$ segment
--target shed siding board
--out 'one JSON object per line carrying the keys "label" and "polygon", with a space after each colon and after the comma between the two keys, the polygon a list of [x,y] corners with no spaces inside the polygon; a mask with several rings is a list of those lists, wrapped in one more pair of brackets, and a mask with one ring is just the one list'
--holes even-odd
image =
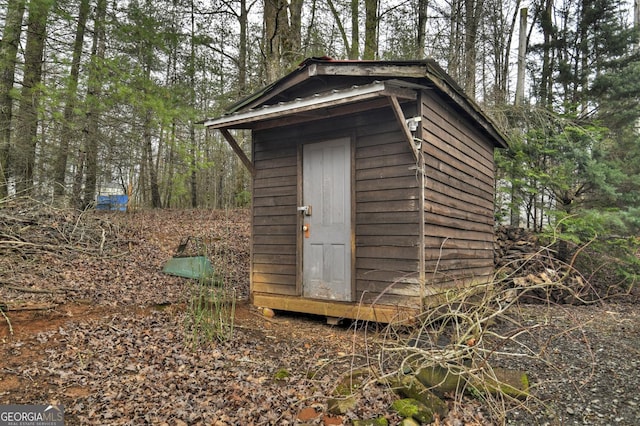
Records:
{"label": "shed siding board", "polygon": [[360,226],[364,225],[379,224],[389,224],[393,223],[398,224],[414,224],[418,223],[419,216],[419,212],[415,211],[416,212],[407,212],[401,216],[395,213],[384,212],[386,213],[357,212],[356,217],[356,221]]}
{"label": "shed siding board", "polygon": [[257,178],[260,179],[274,178],[278,177],[289,176],[296,173],[296,166],[294,165],[292,166],[284,166],[259,169],[259,171],[256,171],[258,175]]}
{"label": "shed siding board", "polygon": [[486,279],[493,271],[494,178],[493,147],[489,141],[473,128],[435,92],[422,92],[422,133],[426,175],[425,192],[425,265],[427,277],[435,283]]}
{"label": "shed siding board", "polygon": [[[367,304],[374,304],[379,305],[383,303],[387,305],[406,307],[416,309],[421,309],[422,304],[419,296],[411,297],[404,295],[391,294],[387,291],[383,291],[384,296],[382,297],[375,293],[371,292],[364,293],[358,301]],[[363,285],[371,284],[365,282]],[[404,284],[398,283],[399,286]]]}
{"label": "shed siding board", "polygon": [[287,245],[263,244],[265,245],[254,244],[254,249],[260,253],[266,253],[283,256],[288,255],[291,251],[295,249],[295,245]]}
{"label": "shed siding board", "polygon": [[402,275],[406,273],[413,273],[413,271],[417,271],[418,265],[417,259],[384,259],[357,257],[356,260],[356,267],[357,273],[365,273],[370,270],[373,271],[407,271],[405,272],[399,272],[398,275]]}
{"label": "shed siding board", "polygon": [[404,161],[398,165],[384,165],[372,168],[363,168],[356,171],[356,180],[361,181],[370,180],[374,180],[398,177],[405,176],[407,175],[407,168],[406,161]]}
{"label": "shed siding board", "polygon": [[264,196],[262,193],[261,196],[255,196],[253,200],[253,207],[265,207],[286,206],[290,206],[291,204],[296,202],[296,197],[292,195],[284,195],[280,196],[276,195],[268,196]]}
{"label": "shed siding board", "polygon": [[[390,246],[407,247],[417,247],[416,242],[406,238],[407,237],[399,235],[395,236],[391,235],[385,237],[385,243]],[[376,245],[379,241],[379,236],[361,235],[356,235],[356,245],[367,246],[371,246]]]}
{"label": "shed siding board", "polygon": [[368,202],[385,201],[415,200],[417,197],[415,188],[397,188],[395,189],[378,190],[366,191],[362,191],[357,194],[357,201],[364,203]]}
{"label": "shed siding board", "polygon": [[295,255],[285,255],[274,253],[271,254],[256,254],[254,257],[254,261],[256,264],[261,263],[269,265],[276,263],[282,265],[296,265],[296,259]]}
{"label": "shed siding board", "polygon": [[[451,237],[446,240],[446,249],[459,250],[463,250],[467,249],[474,250],[493,250],[493,240],[475,240]],[[439,251],[443,241],[441,237],[429,235],[425,237],[425,245],[430,250],[435,250],[437,246]]]}

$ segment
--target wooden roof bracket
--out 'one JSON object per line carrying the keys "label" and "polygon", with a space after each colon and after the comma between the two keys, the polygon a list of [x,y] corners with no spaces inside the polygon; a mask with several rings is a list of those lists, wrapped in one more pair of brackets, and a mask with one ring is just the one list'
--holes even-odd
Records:
{"label": "wooden roof bracket", "polygon": [[420,155],[418,147],[414,144],[414,138],[407,125],[405,117],[399,102],[396,96],[390,95],[388,98],[391,104],[394,113],[406,140],[411,148],[415,158],[419,162],[420,160]]}
{"label": "wooden roof bracket", "polygon": [[253,177],[255,174],[255,169],[253,164],[246,154],[242,149],[228,129],[224,128],[219,128],[219,129],[223,136],[236,154],[238,156]]}

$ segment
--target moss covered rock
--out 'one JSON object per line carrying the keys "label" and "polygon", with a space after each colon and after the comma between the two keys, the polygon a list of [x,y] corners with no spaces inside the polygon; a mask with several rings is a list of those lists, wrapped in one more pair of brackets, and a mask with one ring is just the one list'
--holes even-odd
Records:
{"label": "moss covered rock", "polygon": [[391,379],[389,384],[393,387],[396,392],[407,398],[411,398],[418,401],[429,409],[433,414],[437,414],[443,419],[448,413],[448,408],[445,402],[427,388],[414,376],[410,375],[407,375],[400,378]]}
{"label": "moss covered rock", "polygon": [[406,398],[404,399],[400,399],[393,402],[392,407],[402,418],[412,418],[420,423],[425,424],[431,423],[433,420],[433,411],[420,402],[412,398]]}
{"label": "moss covered rock", "polygon": [[380,417],[375,419],[357,420],[353,420],[352,422],[353,426],[388,426],[388,423],[389,424],[387,419],[383,417]]}

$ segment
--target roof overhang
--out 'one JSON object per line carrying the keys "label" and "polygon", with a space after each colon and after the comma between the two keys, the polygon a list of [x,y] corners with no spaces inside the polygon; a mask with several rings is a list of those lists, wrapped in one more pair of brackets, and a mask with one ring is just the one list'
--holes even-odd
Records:
{"label": "roof overhang", "polygon": [[393,80],[385,80],[341,90],[335,90],[289,101],[261,107],[244,111],[231,113],[217,118],[204,120],[204,126],[213,129],[253,129],[263,127],[269,127],[268,123],[276,120],[280,123],[287,118],[298,117],[303,121],[324,118],[331,116],[330,111],[340,111],[341,107],[357,104],[363,104],[370,108],[370,102],[378,100],[382,101],[380,106],[388,105],[388,98],[407,100],[413,100],[417,99],[416,91],[404,82]]}

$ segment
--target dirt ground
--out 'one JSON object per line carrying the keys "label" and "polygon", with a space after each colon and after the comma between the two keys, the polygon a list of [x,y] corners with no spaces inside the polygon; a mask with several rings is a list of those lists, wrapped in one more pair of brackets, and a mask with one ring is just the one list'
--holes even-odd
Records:
{"label": "dirt ground", "polygon": [[[62,219],[57,214],[22,216],[37,218],[10,231],[31,226],[36,235],[33,249],[10,252],[20,260],[11,263],[6,251],[0,265],[0,303],[7,305],[6,318],[0,317],[0,404],[64,404],[66,424],[252,425],[321,424],[329,425],[350,424],[350,420],[386,417],[392,425],[401,420],[389,405],[398,397],[373,379],[387,335],[381,326],[346,323],[336,326],[327,325],[324,318],[283,312],[270,319],[248,303],[248,212],[161,211],[95,215],[87,219],[80,233],[78,217]],[[636,425],[640,412],[640,312],[637,304],[622,300],[613,300],[587,306],[553,305],[522,306],[517,314],[523,331],[494,357],[496,365],[527,371],[531,384],[531,397],[524,401],[506,401],[496,408],[495,401],[469,396],[448,400],[450,415],[434,424],[463,425],[507,424],[524,425]],[[188,280],[160,273],[163,265],[172,255],[183,236],[201,236],[211,247],[215,265],[238,296],[231,339],[190,346],[188,299],[193,285]],[[363,367],[373,375],[356,393],[356,404],[341,414],[329,412],[328,401],[344,376]],[[61,240],[63,249],[55,252],[45,248]],[[496,324],[497,331],[508,324]]]}

